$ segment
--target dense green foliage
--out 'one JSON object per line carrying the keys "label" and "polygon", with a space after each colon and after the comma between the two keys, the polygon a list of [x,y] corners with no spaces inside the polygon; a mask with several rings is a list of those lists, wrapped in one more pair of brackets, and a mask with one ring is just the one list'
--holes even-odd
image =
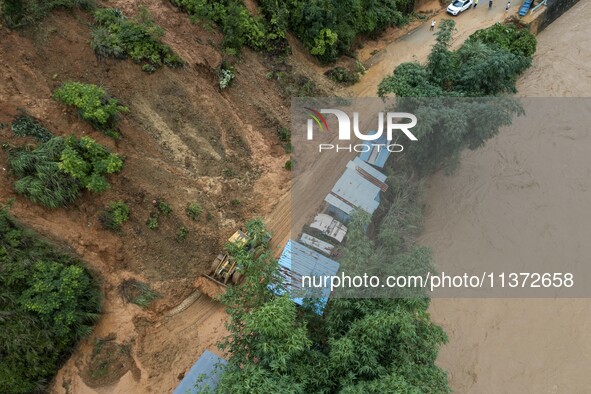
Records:
{"label": "dense green foliage", "polygon": [[[222,298],[230,317],[228,326],[231,336],[222,344],[222,348],[230,353],[229,364],[225,369],[217,389],[219,393],[252,393],[269,392],[292,393],[379,393],[388,392],[421,393],[449,393],[445,372],[434,365],[439,346],[446,341],[446,335],[439,327],[430,322],[427,312],[428,300],[422,297],[408,300],[384,299],[331,299],[324,319],[311,312],[313,300],[305,307],[299,309],[286,295],[278,296],[269,290],[270,285],[280,294],[285,291],[278,273],[278,263],[271,258],[265,242],[254,242],[255,248],[232,250],[232,255],[236,256],[245,278],[241,286],[231,286]],[[360,217],[350,226],[351,248],[348,259],[367,258],[374,252],[363,228],[367,217]],[[253,232],[259,234],[266,234],[259,221]],[[361,245],[363,251],[352,251]],[[262,235],[256,238],[263,241],[266,236]]]}
{"label": "dense green foliage", "polygon": [[33,137],[39,141],[46,142],[53,137],[53,134],[46,128],[36,120],[28,116],[17,116],[12,123],[12,130],[15,135],[22,137],[28,136]]}
{"label": "dense green foliage", "polygon": [[183,226],[181,226],[177,231],[176,236],[175,238],[177,242],[182,243],[186,238],[189,232],[187,228]]}
{"label": "dense green foliage", "polygon": [[527,57],[532,57],[535,53],[537,41],[535,36],[526,28],[521,28],[513,24],[496,23],[493,26],[483,29],[477,31],[469,37],[468,42],[472,42],[477,41],[489,45],[497,46],[514,54]]}
{"label": "dense green foliage", "polygon": [[[530,66],[535,45],[535,37],[526,29],[520,29],[512,25],[496,25],[476,32],[456,51],[449,50],[455,25],[452,20],[443,20],[440,25],[435,43],[426,64],[404,63],[398,66],[392,75],[385,78],[379,85],[378,94],[382,97],[392,93],[399,97],[397,105],[399,110],[413,113],[422,120],[412,131],[420,141],[405,147],[404,157],[421,174],[427,174],[445,166],[453,166],[464,148],[475,149],[481,146],[499,131],[500,127],[510,125],[514,115],[522,113],[520,104],[505,95],[516,91],[515,83],[518,76]],[[496,95],[496,99],[477,99]]]}
{"label": "dense green foliage", "polygon": [[109,203],[105,210],[101,214],[99,219],[101,223],[104,228],[116,232],[121,232],[121,227],[129,218],[131,211],[129,206],[125,202],[121,201],[114,201]]}
{"label": "dense green foliage", "polygon": [[54,91],[53,97],[66,105],[70,105],[76,107],[79,111],[80,115],[97,129],[110,136],[116,139],[120,138],[120,134],[117,128],[120,114],[129,111],[127,107],[120,105],[118,100],[110,97],[105,89],[95,85],[76,82],[67,82]]}
{"label": "dense green foliage", "polygon": [[163,199],[159,198],[158,200],[157,198],[156,206],[158,210],[158,212],[168,216],[172,213],[172,206]]}
{"label": "dense green foliage", "polygon": [[157,212],[152,212],[148,218],[146,222],[146,224],[148,227],[148,228],[152,230],[156,230],[159,226],[159,221],[158,223],[159,217],[159,213]]}
{"label": "dense green foliage", "polygon": [[106,175],[118,172],[122,169],[123,161],[118,155],[112,153],[89,137],[78,139],[70,135],[69,137],[55,137],[31,150],[24,148],[10,148],[9,153],[9,159],[8,163],[13,173],[19,179],[13,184],[16,192],[24,195],[32,201],[50,208],[64,206],[74,201],[83,188],[98,193],[105,191],[109,186]]}
{"label": "dense green foliage", "polygon": [[142,69],[148,72],[153,72],[164,64],[170,67],[179,67],[184,65],[184,61],[172,51],[170,47],[161,43],[160,39],[164,34],[163,29],[156,25],[153,20],[145,9],[133,19],[129,19],[118,9],[107,8],[97,10],[94,14],[98,26],[93,31],[91,45],[98,57],[113,57],[119,59],[131,58],[134,62],[143,64]]}
{"label": "dense green foliage", "polygon": [[91,10],[95,8],[95,0],[0,0],[0,10],[3,17],[9,27],[14,28],[20,27],[33,24],[44,18],[52,9],[63,8],[71,9],[78,6],[86,10]]}
{"label": "dense green foliage", "polygon": [[531,65],[531,60],[535,47],[535,38],[526,28],[520,29],[512,25],[497,24],[489,28],[477,31],[456,51],[449,50],[455,25],[452,20],[444,20],[440,25],[435,43],[426,64],[404,63],[397,67],[394,73],[379,84],[378,95],[383,96],[393,93],[400,97],[433,97],[490,96],[516,92],[515,82],[518,75]]}
{"label": "dense green foliage", "polygon": [[311,1],[291,0],[282,1],[272,0],[260,0],[258,3],[268,20],[274,20],[277,25],[294,33],[303,43],[310,52],[324,62],[334,61],[340,55],[351,51],[355,38],[360,35],[375,35],[390,26],[404,24],[407,20],[406,15],[412,11],[413,1],[403,0],[322,0]]}
{"label": "dense green foliage", "polygon": [[413,2],[408,0],[373,0],[369,1],[355,0],[318,0],[311,2],[296,0],[279,1],[275,0],[260,0],[258,4],[262,12],[262,17],[251,15],[242,0],[172,0],[173,3],[186,11],[198,20],[214,22],[224,34],[223,46],[235,53],[244,45],[256,50],[264,50],[276,54],[286,50],[286,32],[291,31],[302,41],[311,54],[326,62],[334,61],[339,55],[350,52],[356,37],[360,35],[375,35],[389,26],[402,24],[407,21],[406,14],[412,11]]}
{"label": "dense green foliage", "polygon": [[268,27],[261,18],[252,16],[244,4],[241,0],[224,0],[220,1],[206,0],[172,0],[172,3],[189,13],[197,20],[215,23],[220,28],[224,35],[223,46],[232,53],[237,53],[244,45],[256,50],[266,49],[267,41],[273,39]]}
{"label": "dense green foliage", "polygon": [[518,100],[511,97],[481,98],[469,98],[412,98],[398,99],[397,109],[406,112],[415,114],[420,120],[412,130],[419,141],[405,145],[401,163],[407,163],[422,176],[432,173],[442,168],[452,170],[457,165],[461,152],[465,149],[476,149],[484,145],[486,141],[496,135],[502,127],[511,125],[515,116],[523,114],[523,110]]}
{"label": "dense green foliage", "polygon": [[76,261],[37,238],[35,234],[16,225],[8,216],[6,209],[0,209],[0,393],[29,393],[40,390],[58,369],[78,340],[90,332],[99,312],[99,292],[88,272]]}

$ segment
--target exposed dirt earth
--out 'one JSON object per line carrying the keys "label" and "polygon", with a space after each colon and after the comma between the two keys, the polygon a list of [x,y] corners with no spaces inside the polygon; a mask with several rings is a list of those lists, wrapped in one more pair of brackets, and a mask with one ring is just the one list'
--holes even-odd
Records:
{"label": "exposed dirt earth", "polygon": [[[278,138],[277,128],[288,125],[288,103],[274,83],[264,78],[269,70],[265,57],[245,49],[234,65],[237,75],[230,89],[219,90],[218,70],[223,60],[220,33],[190,22],[189,17],[165,1],[107,1],[102,5],[119,8],[131,17],[144,5],[166,33],[162,40],[186,61],[186,67],[178,69],[162,68],[150,75],[130,60],[97,60],[89,44],[93,18],[80,10],[54,12],[36,27],[18,31],[0,27],[0,124],[0,143],[15,146],[34,144],[33,140],[16,137],[10,130],[10,123],[18,114],[27,114],[37,119],[55,135],[88,135],[123,157],[126,163],[121,174],[110,177],[111,189],[100,195],[86,192],[68,209],[47,210],[14,193],[5,150],[0,150],[0,201],[16,198],[11,212],[19,221],[71,249],[96,273],[104,294],[103,315],[91,336],[85,340],[57,377],[51,390],[58,392],[108,391],[129,392],[168,392],[178,384],[178,380],[206,347],[211,347],[223,330],[224,315],[222,306],[206,297],[201,297],[181,313],[184,317],[178,321],[165,313],[195,291],[194,281],[206,271],[228,237],[248,219],[266,215],[288,186],[289,174],[283,164],[289,159]],[[119,124],[123,138],[116,142],[95,130],[73,110],[51,99],[52,91],[68,80],[100,85],[130,109]],[[102,228],[99,218],[108,202],[124,200],[131,208],[130,218],[119,236]],[[123,299],[120,289],[123,282],[132,279],[148,283],[160,297],[144,309]],[[145,224],[161,200],[172,207],[172,214],[159,216],[157,229],[151,229]],[[188,203],[200,204],[203,213],[194,221],[184,213]],[[117,341],[108,341],[97,351],[96,340],[107,337],[113,331]],[[183,227],[189,232],[180,242],[177,235]],[[118,353],[109,364],[104,353]],[[166,378],[161,377],[162,365],[167,365]],[[111,368],[123,371],[122,376],[113,375]]]}

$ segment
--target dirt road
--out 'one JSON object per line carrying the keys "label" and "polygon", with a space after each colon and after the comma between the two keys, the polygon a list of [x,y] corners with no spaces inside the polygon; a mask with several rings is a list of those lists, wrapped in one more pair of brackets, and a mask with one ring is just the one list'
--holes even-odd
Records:
{"label": "dirt road", "polygon": [[[541,133],[514,135],[501,133],[480,150],[466,154],[458,171],[450,178],[437,173],[429,182],[426,228],[422,241],[433,248],[435,261],[443,263],[465,259],[477,242],[481,254],[495,254],[500,258],[541,258],[538,242],[553,245],[553,253],[566,262],[588,257],[591,252],[588,240],[591,230],[587,213],[591,204],[590,163],[587,152],[591,151],[591,141],[588,130],[572,130],[570,135]],[[450,373],[452,387],[459,393],[591,393],[591,377],[588,371],[591,360],[591,301],[581,299],[434,299],[431,306],[432,319],[444,326],[450,337],[450,343],[442,348],[438,363]],[[582,1],[538,35],[538,47],[533,66],[518,82],[519,96],[589,96],[591,89],[591,49],[586,41],[590,35],[591,1]],[[508,187],[511,180],[498,176],[519,169],[528,175],[537,186],[532,190]],[[492,250],[502,237],[508,240],[502,249]],[[533,233],[542,229],[537,242]]]}
{"label": "dirt road", "polygon": [[[347,162],[354,157],[356,153],[339,152],[337,155],[327,152],[320,155],[316,155],[313,160],[296,164],[306,166],[293,171],[291,196],[285,196],[269,216],[267,224],[274,236],[274,248],[282,249],[290,235],[297,236],[305,224],[310,222],[315,214],[323,207],[325,197],[343,172]],[[367,62],[370,67],[359,83],[341,92],[342,97],[376,97],[378,83],[401,63],[415,59],[424,61],[429,53],[434,42],[434,33],[429,30],[430,20],[388,46]],[[452,17],[443,10],[435,18],[439,24],[443,18],[453,18],[456,22],[456,30],[453,46],[458,46],[470,35],[477,30],[491,25],[506,18],[514,9],[507,13],[498,1],[491,10],[485,8],[471,9],[456,17]],[[337,143],[336,134],[332,140],[322,141],[328,143]]]}
{"label": "dirt road", "polygon": [[[359,83],[353,86],[351,90],[356,97],[375,97],[377,92],[377,86],[384,77],[390,74],[401,63],[415,60],[424,61],[430,52],[435,40],[434,32],[430,31],[430,20],[400,39],[392,43],[366,63],[370,67]],[[478,9],[470,9],[455,17],[450,16],[443,9],[435,18],[437,27],[443,19],[453,19],[456,23],[456,30],[452,46],[456,47],[477,30],[491,25],[504,19],[516,11],[515,7],[505,12],[503,3],[499,0],[495,0],[493,8],[489,9],[483,3]]]}

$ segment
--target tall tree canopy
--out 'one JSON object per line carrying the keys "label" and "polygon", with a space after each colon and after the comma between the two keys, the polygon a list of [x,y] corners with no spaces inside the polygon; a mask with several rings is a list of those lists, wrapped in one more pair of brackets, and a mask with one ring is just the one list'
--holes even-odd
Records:
{"label": "tall tree canopy", "polygon": [[20,227],[9,217],[6,209],[0,206],[0,393],[29,393],[39,391],[58,369],[60,365],[79,339],[88,334],[98,316],[99,306],[99,292],[91,276],[77,261],[39,240],[35,234]]}
{"label": "tall tree canopy", "polygon": [[[439,346],[447,340],[443,330],[431,322],[427,313],[428,301],[425,297],[413,299],[371,299],[335,298],[330,300],[325,317],[316,316],[310,308],[296,306],[287,295],[275,295],[270,288],[281,294],[282,290],[277,264],[263,248],[251,250],[240,256],[240,263],[245,273],[243,285],[230,287],[223,297],[230,316],[229,328],[231,335],[222,347],[229,353],[229,364],[225,369],[217,389],[217,393],[255,393],[268,392],[295,393],[377,393],[390,392],[427,393],[449,393],[446,373],[434,364]],[[347,256],[348,264],[373,252],[365,234],[366,216],[359,214],[350,228]]]}
{"label": "tall tree canopy", "polygon": [[398,95],[397,106],[399,110],[415,114],[421,120],[413,130],[419,141],[405,146],[403,157],[422,176],[447,166],[453,166],[464,148],[475,149],[481,146],[504,126],[510,125],[514,116],[523,113],[519,103],[507,95],[516,92],[516,78],[530,66],[536,43],[535,37],[526,29],[510,25],[496,24],[489,28],[477,31],[456,51],[450,49],[455,22],[451,20],[443,20],[438,30],[436,41],[426,63],[403,63],[396,68],[393,74],[383,79],[377,88],[380,98],[392,94]]}

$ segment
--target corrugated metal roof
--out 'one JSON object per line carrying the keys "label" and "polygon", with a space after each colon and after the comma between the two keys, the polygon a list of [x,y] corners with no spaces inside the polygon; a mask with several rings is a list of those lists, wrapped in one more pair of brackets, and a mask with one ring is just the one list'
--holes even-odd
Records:
{"label": "corrugated metal roof", "polygon": [[[390,153],[386,147],[389,143],[389,142],[385,133],[381,137],[376,140],[372,141],[363,141],[362,144],[368,147],[364,148],[364,152],[360,153],[359,158],[363,161],[378,167],[383,168],[391,152]],[[376,131],[368,133],[371,135]]]}
{"label": "corrugated metal roof", "polygon": [[326,254],[331,254],[335,247],[329,243],[328,243],[310,235],[305,233],[304,232],[300,238],[300,242],[317,250]]}
{"label": "corrugated metal roof", "polygon": [[351,161],[347,165],[347,167],[354,169],[358,167],[362,169],[368,173],[379,182],[385,183],[387,176],[376,169],[362,160],[358,156]]}
{"label": "corrugated metal roof", "polygon": [[379,205],[379,195],[380,191],[388,189],[385,183],[387,176],[383,174],[357,157],[354,160],[349,162],[343,174],[336,183],[329,194],[326,196],[325,201],[346,213],[349,214],[356,208],[360,208],[372,215]]}
{"label": "corrugated metal roof", "polygon": [[334,239],[339,242],[342,242],[348,230],[346,226],[331,216],[326,214],[321,213],[315,216],[314,220],[309,226],[322,232],[326,235]]}
{"label": "corrugated metal roof", "polygon": [[321,315],[322,314],[330,296],[330,287],[316,288],[317,289],[302,288],[302,276],[319,277],[331,276],[336,275],[339,269],[339,263],[307,247],[296,241],[289,240],[284,249],[278,261],[280,266],[281,273],[284,279],[284,284],[292,294],[291,298],[293,302],[299,305],[303,305],[304,298],[314,298],[318,299],[316,312]]}
{"label": "corrugated metal roof", "polygon": [[223,366],[227,364],[227,361],[206,349],[196,362],[185,375],[183,379],[173,392],[173,394],[196,394],[205,389],[208,388],[214,391],[218,384],[221,374],[223,370]]}

